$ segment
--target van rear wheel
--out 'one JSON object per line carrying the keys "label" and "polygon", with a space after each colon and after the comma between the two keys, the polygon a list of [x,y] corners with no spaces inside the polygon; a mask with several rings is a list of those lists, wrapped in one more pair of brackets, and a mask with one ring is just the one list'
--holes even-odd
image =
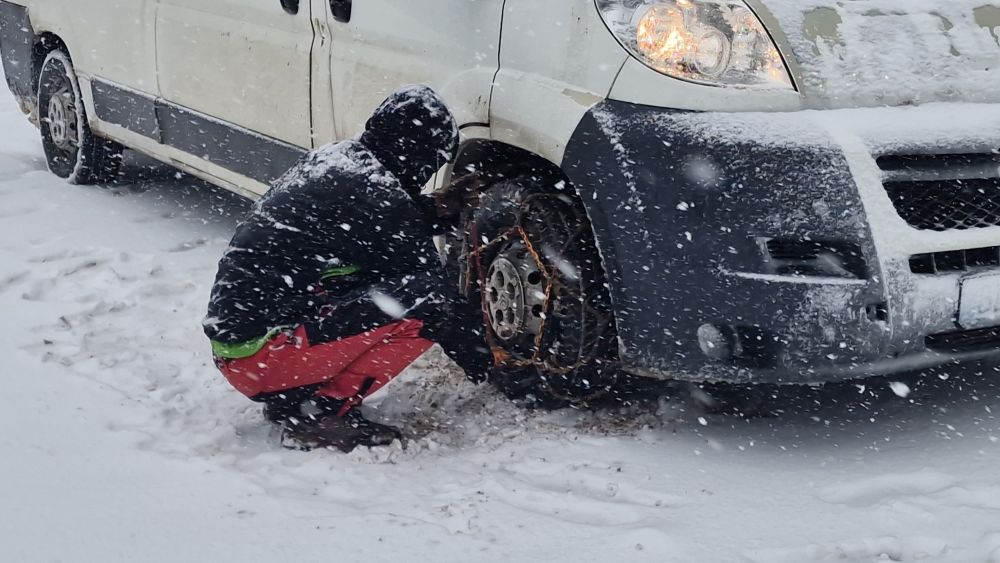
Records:
{"label": "van rear wheel", "polygon": [[511,358],[505,369],[496,371],[492,382],[514,400],[533,400],[541,406],[553,407],[592,402],[610,394],[619,376],[616,355],[617,341],[610,298],[590,224],[578,199],[563,189],[540,189],[537,180],[524,178],[498,183],[485,192],[479,206],[466,225],[466,245],[463,253],[464,285],[470,300],[481,304],[490,346]]}
{"label": "van rear wheel", "polygon": [[121,167],[123,147],[115,142],[96,137],[90,129],[78,81],[69,56],[61,50],[56,50],[48,54],[42,65],[38,86],[38,104],[42,142],[48,166],[52,173],[75,184],[90,184],[108,182],[117,176]]}

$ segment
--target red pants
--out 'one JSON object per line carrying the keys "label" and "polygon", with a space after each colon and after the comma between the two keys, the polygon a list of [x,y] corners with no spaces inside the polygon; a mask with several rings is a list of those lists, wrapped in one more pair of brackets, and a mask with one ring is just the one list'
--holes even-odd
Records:
{"label": "red pants", "polygon": [[404,320],[359,335],[332,342],[310,345],[304,326],[290,334],[282,332],[254,356],[236,360],[218,360],[219,368],[234,387],[250,398],[263,394],[280,392],[306,386],[319,385],[316,395],[337,399],[351,399],[372,394],[397,376],[432,346],[432,342],[420,337],[422,321]]}

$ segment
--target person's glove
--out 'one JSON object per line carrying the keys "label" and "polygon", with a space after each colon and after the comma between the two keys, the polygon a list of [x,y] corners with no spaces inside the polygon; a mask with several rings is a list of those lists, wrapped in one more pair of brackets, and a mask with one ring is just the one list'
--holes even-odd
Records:
{"label": "person's glove", "polygon": [[472,383],[479,384],[488,381],[493,367],[492,357],[489,351],[485,346],[480,344],[462,347],[448,347],[442,343],[442,348],[447,356],[451,358],[464,372],[466,376]]}
{"label": "person's glove", "polygon": [[486,185],[479,174],[471,174],[464,177],[447,187],[432,194],[435,209],[437,217],[446,222],[457,222],[465,212],[478,206],[480,196]]}
{"label": "person's glove", "polygon": [[517,368],[514,358],[508,351],[501,347],[497,346],[493,346],[490,350],[491,361],[487,363],[485,362],[478,362],[476,366],[465,368],[466,374],[469,380],[478,385],[486,382],[495,380],[511,370]]}
{"label": "person's glove", "polygon": [[496,368],[495,354],[491,354],[485,347],[481,348],[477,348],[474,354],[470,354],[462,363],[467,364],[462,366],[468,379],[473,383],[478,385],[487,382]]}

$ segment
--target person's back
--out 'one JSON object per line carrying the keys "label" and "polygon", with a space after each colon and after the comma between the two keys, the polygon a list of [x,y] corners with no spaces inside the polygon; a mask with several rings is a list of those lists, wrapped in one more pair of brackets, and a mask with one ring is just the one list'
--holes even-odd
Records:
{"label": "person's back", "polygon": [[[331,445],[347,449],[358,443],[382,443],[397,433],[362,420],[355,408],[363,397],[384,385],[436,342],[474,378],[483,377],[491,361],[481,335],[481,323],[444,279],[432,237],[436,228],[432,208],[419,193],[436,170],[456,155],[458,128],[442,101],[426,87],[410,87],[394,94],[377,110],[360,139],[335,144],[313,152],[280,179],[240,226],[221,262],[205,325],[219,367],[236,388],[252,399],[266,403],[270,418],[283,424],[305,445]],[[304,414],[303,400],[311,404]]]}
{"label": "person's back", "polygon": [[366,146],[353,140],[327,146],[309,155],[304,162],[277,181],[265,197],[256,204],[250,216],[241,223],[220,264],[219,277],[211,298],[205,328],[212,341],[231,343],[245,342],[265,335],[271,330],[300,321],[303,311],[314,303],[318,292],[342,294],[357,287],[366,287],[390,277],[438,268],[438,256],[432,241],[433,228],[416,203]]}

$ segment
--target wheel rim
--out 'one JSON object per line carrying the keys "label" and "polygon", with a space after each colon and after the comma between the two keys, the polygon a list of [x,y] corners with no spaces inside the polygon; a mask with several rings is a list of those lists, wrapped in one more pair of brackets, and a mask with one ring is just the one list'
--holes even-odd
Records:
{"label": "wheel rim", "polygon": [[50,96],[45,120],[53,146],[58,150],[66,155],[71,155],[75,153],[79,145],[79,116],[76,102],[71,85],[65,76],[60,76],[55,87],[55,92]]}
{"label": "wheel rim", "polygon": [[533,342],[542,331],[544,324],[545,291],[547,279],[534,262],[523,243],[516,242],[507,246],[491,264],[485,285],[487,306],[489,319],[494,332],[502,341],[511,342],[520,338],[529,339]]}
{"label": "wheel rim", "polygon": [[[578,248],[586,221],[557,196],[541,195],[529,197],[523,204],[514,226],[474,251],[478,253],[490,252],[491,259],[479,273],[484,310],[494,338],[491,345],[500,347],[512,355],[518,365],[536,367],[552,393],[564,395],[552,386],[557,380],[559,388],[577,387],[570,394],[585,396],[596,390],[586,374],[577,372],[578,368],[589,365],[603,357],[601,345],[614,330],[611,313],[595,303],[588,288],[594,286],[582,273],[588,264]],[[586,370],[588,374],[595,374],[598,368]]]}

